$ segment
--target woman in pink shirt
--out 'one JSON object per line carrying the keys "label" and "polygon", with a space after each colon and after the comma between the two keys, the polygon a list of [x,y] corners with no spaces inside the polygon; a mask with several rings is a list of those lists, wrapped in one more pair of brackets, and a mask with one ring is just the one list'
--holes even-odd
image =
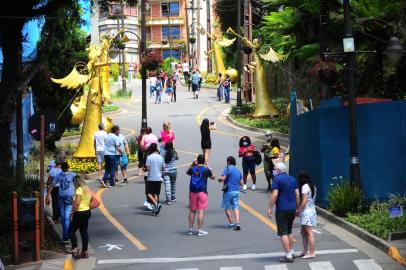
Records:
{"label": "woman in pink shirt", "polygon": [[172,129],[171,125],[169,121],[165,121],[163,124],[163,129],[160,133],[160,140],[163,146],[168,142],[172,142],[174,145],[175,139],[175,134]]}
{"label": "woman in pink shirt", "polygon": [[143,149],[143,151],[146,151],[152,143],[154,143],[158,144],[158,137],[157,139],[156,135],[152,134],[152,129],[151,127],[147,127],[146,132],[146,134],[142,137],[141,141],[141,145]]}

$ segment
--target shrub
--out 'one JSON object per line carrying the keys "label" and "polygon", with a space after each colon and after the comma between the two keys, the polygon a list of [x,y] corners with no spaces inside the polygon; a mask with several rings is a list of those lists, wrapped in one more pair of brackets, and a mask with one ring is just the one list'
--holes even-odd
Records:
{"label": "shrub", "polygon": [[216,74],[210,73],[208,74],[207,74],[205,78],[206,78],[205,82],[208,84],[212,84],[216,85],[218,82],[218,78]]}
{"label": "shrub", "polygon": [[119,80],[118,79],[120,74],[120,67],[118,63],[113,63],[110,67],[110,69],[111,75],[113,79],[115,82]]}
{"label": "shrub", "polygon": [[355,214],[349,213],[347,220],[380,237],[386,240],[391,232],[402,232],[406,231],[406,216],[395,218],[389,218],[388,208],[391,207],[401,205],[404,207],[406,206],[406,196],[394,195],[390,195],[389,200],[385,202],[375,201],[372,203],[368,212],[363,214]]}
{"label": "shrub", "polygon": [[118,90],[114,93],[112,95],[112,99],[127,99],[131,98],[132,94],[132,91],[131,90],[127,91],[123,90],[124,89],[120,89]]}
{"label": "shrub", "polygon": [[355,213],[361,210],[363,201],[363,194],[361,190],[353,184],[347,179],[340,178],[334,177],[328,192],[328,199],[330,206],[331,211],[339,216],[343,217],[350,213]]}
{"label": "shrub", "polygon": [[128,144],[130,152],[133,154],[137,153],[138,149],[138,143],[136,137],[133,137],[129,139]]}
{"label": "shrub", "polygon": [[171,75],[171,67],[170,63],[173,62],[179,63],[180,61],[177,59],[173,57],[172,58],[168,57],[169,58],[165,58],[163,62],[163,68],[166,74],[169,76]]}
{"label": "shrub", "polygon": [[96,159],[80,159],[68,158],[67,161],[70,167],[70,171],[77,173],[91,173],[97,171],[98,165]]}
{"label": "shrub", "polygon": [[72,127],[74,128],[70,128],[66,129],[62,136],[62,137],[66,137],[71,136],[80,135],[82,132],[82,128],[80,127]]}

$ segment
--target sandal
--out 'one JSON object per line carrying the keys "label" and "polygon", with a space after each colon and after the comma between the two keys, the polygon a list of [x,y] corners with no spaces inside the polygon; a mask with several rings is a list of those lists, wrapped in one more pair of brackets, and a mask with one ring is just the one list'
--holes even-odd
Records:
{"label": "sandal", "polygon": [[77,256],[78,258],[79,252],[79,251],[77,247],[75,248],[73,248],[70,252],[71,255],[76,258]]}
{"label": "sandal", "polygon": [[78,259],[87,258],[89,258],[89,253],[87,251],[83,251],[78,255]]}
{"label": "sandal", "polygon": [[299,255],[299,257],[303,257],[307,255],[309,253],[307,252],[301,252]]}
{"label": "sandal", "polygon": [[302,259],[311,259],[317,257],[313,254],[308,254],[304,256],[303,255]]}

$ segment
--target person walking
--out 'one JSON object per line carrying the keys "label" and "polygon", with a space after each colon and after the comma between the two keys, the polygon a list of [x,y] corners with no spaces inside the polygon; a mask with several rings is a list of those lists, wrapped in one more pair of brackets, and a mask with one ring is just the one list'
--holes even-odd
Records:
{"label": "person walking", "polygon": [[[72,248],[71,252],[72,256],[79,259],[82,258],[89,258],[88,247],[89,240],[88,229],[88,223],[91,216],[90,202],[91,200],[92,194],[90,190],[87,186],[84,180],[80,176],[76,176],[73,178],[73,182],[75,189],[75,198],[73,202],[73,207],[71,217],[70,233],[70,237]],[[76,232],[79,228],[81,239],[82,245],[82,249],[80,253],[79,252],[77,240],[76,236]]]}
{"label": "person walking", "polygon": [[105,184],[108,178],[110,187],[115,187],[115,174],[118,169],[118,156],[122,154],[120,147],[120,143],[118,137],[120,129],[118,125],[114,125],[111,130],[111,133],[108,134],[105,140],[105,149],[104,153],[105,163],[105,172],[103,180]]}
{"label": "person walking", "polygon": [[296,213],[300,218],[301,229],[301,233],[303,244],[303,249],[300,255],[303,259],[308,259],[315,258],[315,239],[314,235],[313,230],[317,225],[317,217],[315,205],[315,201],[317,190],[312,181],[310,175],[307,171],[300,171],[298,176],[299,186],[300,200],[300,204],[296,212]]}
{"label": "person walking", "polygon": [[199,69],[197,69],[196,72],[198,76],[198,80],[199,78],[198,83],[198,89],[200,92],[201,88],[202,80],[203,80],[201,72],[200,73]]}
{"label": "person walking", "polygon": [[224,88],[223,84],[224,82],[223,77],[221,73],[219,73],[218,76],[218,82],[217,95],[218,101],[222,101],[223,97],[223,86]]}
{"label": "person walking", "polygon": [[199,87],[199,78],[197,73],[195,72],[197,71],[193,71],[190,79],[192,87],[193,97],[193,99],[198,99]]}
{"label": "person walking", "polygon": [[105,130],[105,125],[101,122],[98,126],[99,131],[97,131],[94,135],[94,147],[96,158],[98,165],[98,176],[99,182],[101,186],[106,188],[107,187],[104,181],[103,180],[102,168],[102,164],[105,160],[104,161],[105,141],[107,136],[107,132]]}
{"label": "person walking", "polygon": [[[233,156],[229,156],[226,160],[227,164],[225,169],[224,169],[220,178],[219,177],[219,182],[223,182],[223,192],[222,207],[225,211],[226,216],[228,221],[226,228],[232,228],[236,230],[241,230],[240,222],[239,217],[240,215],[238,205],[239,207],[239,194],[240,188],[243,184],[241,172],[236,168],[236,160]],[[234,221],[233,223],[232,215],[231,211],[233,211],[234,217]]]}
{"label": "person walking", "polygon": [[191,176],[189,187],[189,226],[188,235],[192,235],[195,233],[194,228],[195,217],[197,211],[198,217],[198,224],[197,236],[203,236],[208,234],[208,232],[202,229],[204,221],[204,211],[207,210],[208,201],[207,188],[207,179],[209,178],[213,180],[216,179],[212,172],[205,164],[205,159],[203,155],[198,155],[197,160],[193,162],[187,172],[186,171],[187,175]]}
{"label": "person walking", "polygon": [[169,104],[173,99],[173,79],[170,77],[168,77],[166,81],[166,89],[167,103]]}
{"label": "person walking", "polygon": [[177,65],[175,65],[175,69],[172,74],[173,86],[173,94],[171,100],[171,101],[176,102],[176,96],[177,84],[179,80],[180,82],[180,77],[178,67],[177,69]]}
{"label": "person walking", "polygon": [[179,157],[173,146],[173,142],[169,141],[164,144],[163,150],[162,148],[161,155],[164,160],[165,166],[163,174],[163,179],[165,188],[166,202],[164,202],[168,205],[176,201],[176,182],[177,174],[176,161]]}
{"label": "person walking", "polygon": [[155,88],[157,79],[158,78],[154,75],[150,77],[149,80],[150,98],[151,97],[152,97],[155,91]]}
{"label": "person walking", "polygon": [[137,137],[137,142],[138,148],[137,152],[138,160],[138,166],[139,170],[138,174],[139,176],[143,176],[144,174],[143,170],[144,164],[144,151],[141,142],[143,137],[146,133],[146,128],[141,128],[140,133]]}
{"label": "person walking", "polygon": [[273,181],[272,186],[272,191],[268,207],[268,213],[269,217],[272,217],[272,208],[276,203],[275,217],[277,228],[277,233],[280,238],[281,243],[286,255],[280,259],[280,262],[289,263],[294,263],[294,258],[293,249],[294,241],[292,233],[292,228],[295,217],[296,210],[299,206],[300,198],[298,186],[296,179],[286,173],[287,168],[285,164],[280,162],[275,165],[275,170],[276,176]]}
{"label": "person walking", "polygon": [[155,93],[155,104],[161,103],[162,97],[162,91],[163,87],[162,83],[160,79],[157,79],[155,83],[155,89],[154,87]]}
{"label": "person walking", "polygon": [[152,143],[158,144],[158,139],[156,135],[152,133],[152,129],[151,127],[147,127],[146,130],[146,134],[142,137],[141,144],[142,147],[144,151],[146,151]]}
{"label": "person walking", "polygon": [[161,152],[165,145],[166,143],[170,142],[174,143],[173,144],[174,147],[175,138],[175,134],[173,130],[169,121],[165,121],[163,124],[163,129],[160,133],[160,137],[157,141],[161,142]]}
{"label": "person walking", "polygon": [[[126,184],[128,183],[127,174],[127,168],[129,161],[129,155],[131,154],[130,151],[128,143],[125,137],[121,132],[119,129],[118,139],[119,145],[121,151],[121,155],[118,156],[118,164],[120,168],[123,178],[122,184]],[[118,179],[118,171],[117,169],[115,176],[116,179]]]}
{"label": "person walking", "polygon": [[225,80],[223,82],[223,87],[224,93],[225,103],[230,103],[230,98],[231,84],[231,80],[229,75],[227,73],[225,76]]}
{"label": "person walking", "polygon": [[271,191],[272,181],[274,177],[273,173],[274,167],[274,160],[278,158],[279,157],[278,150],[279,149],[280,149],[279,141],[273,139],[273,134],[269,131],[267,131],[265,135],[266,139],[266,140],[263,144],[261,150],[264,154],[264,171],[268,185],[268,189],[269,193]]}
{"label": "person walking", "polygon": [[248,172],[251,176],[251,177],[253,184],[251,187],[252,191],[256,189],[256,173],[255,171],[256,163],[254,155],[254,151],[256,151],[255,145],[251,143],[251,139],[247,136],[244,136],[240,138],[239,145],[239,152],[238,150],[239,157],[242,157],[243,177],[243,183],[244,181],[243,190],[244,194],[247,190],[247,184]]}
{"label": "person walking", "polygon": [[69,230],[71,218],[71,213],[73,205],[74,187],[73,182],[73,178],[77,175],[74,173],[69,171],[69,165],[66,161],[61,164],[61,172],[59,172],[53,180],[48,189],[45,202],[46,202],[46,205],[49,205],[53,188],[59,183],[58,205],[61,217],[62,229],[63,233],[62,242],[65,245],[69,244]]}
{"label": "person walking", "polygon": [[[55,159],[55,163],[54,166],[50,169],[47,184],[48,188],[49,188],[56,176],[62,171],[61,166],[64,161],[65,163],[66,155],[64,151],[59,151],[54,155]],[[52,203],[52,211],[53,219],[55,223],[59,223],[60,215],[60,213],[58,203],[59,187],[59,183],[58,183],[54,185],[54,186],[51,193]]]}
{"label": "person walking", "polygon": [[182,63],[182,67],[184,78],[185,83],[186,85],[189,79],[189,63],[188,65],[187,61],[184,61],[183,65]]}
{"label": "person walking", "polygon": [[146,192],[147,196],[151,202],[154,206],[152,211],[152,215],[154,216],[158,215],[163,205],[159,203],[159,196],[161,188],[161,184],[163,180],[162,175],[163,170],[164,172],[164,161],[159,153],[158,148],[156,143],[152,143],[149,147],[151,154],[147,158],[145,166],[145,169],[148,173],[147,181],[146,186]]}
{"label": "person walking", "polygon": [[211,141],[210,131],[216,129],[215,122],[209,122],[209,119],[205,118],[202,122],[200,127],[201,137],[201,146],[205,160],[205,164],[208,164],[209,157],[210,151],[212,146]]}

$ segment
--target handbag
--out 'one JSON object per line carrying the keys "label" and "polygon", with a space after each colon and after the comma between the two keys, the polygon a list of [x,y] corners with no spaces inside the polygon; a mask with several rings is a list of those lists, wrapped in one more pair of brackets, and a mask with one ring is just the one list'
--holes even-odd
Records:
{"label": "handbag", "polygon": [[124,167],[128,165],[129,161],[128,159],[128,155],[126,154],[122,154],[124,155],[121,155],[119,159],[120,167]]}
{"label": "handbag", "polygon": [[89,189],[88,189],[91,195],[91,197],[89,205],[90,209],[94,209],[99,207],[101,203],[100,201],[94,193]]}
{"label": "handbag", "polygon": [[262,163],[262,156],[260,152],[256,150],[256,151],[253,152],[253,157],[254,155],[256,165],[258,165]]}
{"label": "handbag", "polygon": [[228,178],[228,167],[227,165],[227,169],[226,173],[227,171],[227,176],[223,184],[222,189],[223,192],[227,192],[228,190],[228,186],[226,182]]}

